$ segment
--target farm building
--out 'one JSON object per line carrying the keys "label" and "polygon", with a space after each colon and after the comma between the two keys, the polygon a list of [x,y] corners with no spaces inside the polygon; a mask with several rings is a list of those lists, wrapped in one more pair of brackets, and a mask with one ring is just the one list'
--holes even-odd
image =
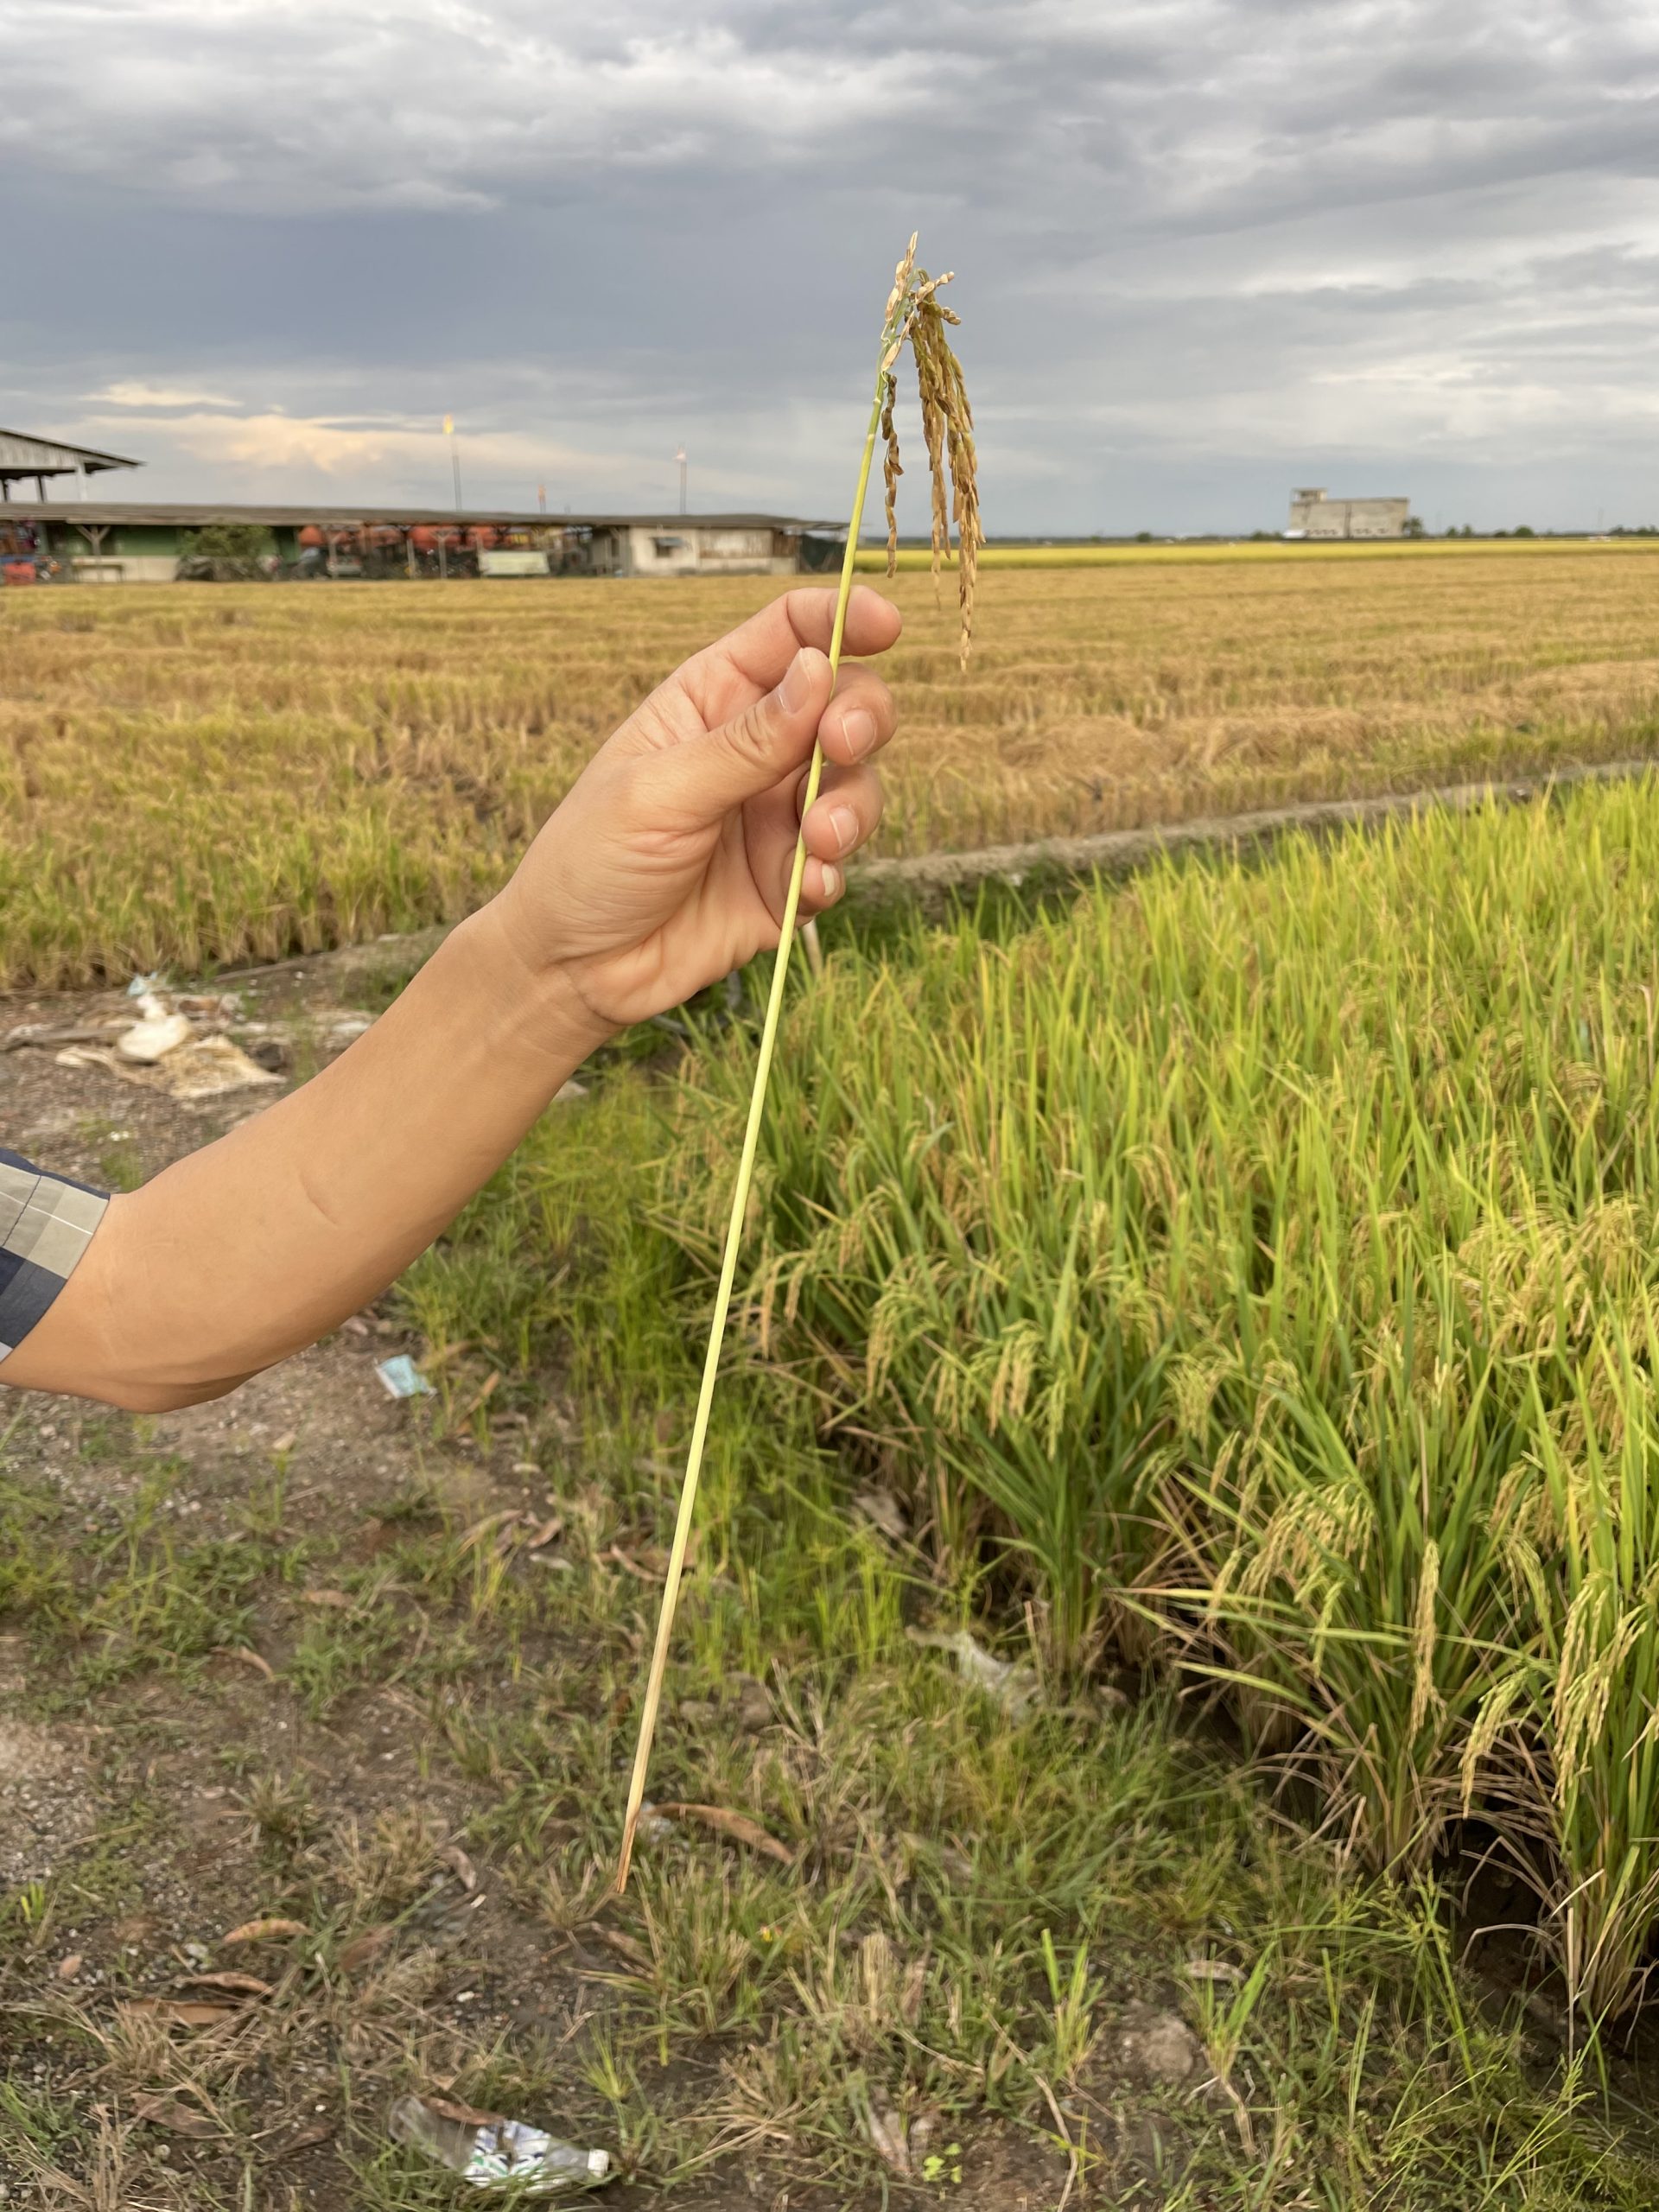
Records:
{"label": "farm building", "polygon": [[817,546],[845,526],[753,514],[702,516],[551,516],[540,512],[391,508],[112,504],[82,498],[71,502],[11,500],[0,508],[0,529],[14,579],[29,563],[41,579],[108,582],[170,582],[204,571],[197,534],[209,530],[221,546],[227,531],[258,551],[259,565],[273,575],[317,576],[586,574],[604,575],[789,574],[804,568],[804,539]]}
{"label": "farm building", "polygon": [[128,459],[24,433],[0,429],[0,503],[10,502],[12,485],[34,480],[39,500],[46,501],[48,478],[71,477],[83,489],[86,477],[103,472],[138,467],[142,464]]}
{"label": "farm building", "polygon": [[1312,539],[1353,539],[1395,538],[1404,537],[1411,501],[1403,496],[1332,499],[1322,487],[1298,489],[1291,494],[1287,535]]}
{"label": "farm building", "polygon": [[809,528],[816,533],[827,526],[785,522],[765,517],[613,518],[592,524],[594,568],[598,572],[624,575],[714,574],[793,573],[801,567],[799,538]]}

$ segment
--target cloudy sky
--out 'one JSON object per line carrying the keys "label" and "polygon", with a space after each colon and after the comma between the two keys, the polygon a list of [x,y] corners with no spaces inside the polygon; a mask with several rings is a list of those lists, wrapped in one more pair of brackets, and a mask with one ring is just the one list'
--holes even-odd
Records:
{"label": "cloudy sky", "polygon": [[1409,495],[1429,524],[1567,526],[1659,518],[1659,0],[0,0],[0,419],[142,457],[151,497],[396,500],[449,494],[441,416],[455,413],[467,501],[589,508],[673,504],[677,443],[689,447],[694,505],[843,512],[891,261],[917,226],[928,265],[951,264],[992,531],[1276,528],[1293,483]]}

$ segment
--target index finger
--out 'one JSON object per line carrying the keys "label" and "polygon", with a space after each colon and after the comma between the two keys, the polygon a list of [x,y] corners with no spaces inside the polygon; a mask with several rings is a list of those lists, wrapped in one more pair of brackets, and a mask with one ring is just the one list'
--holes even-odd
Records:
{"label": "index finger", "polygon": [[[827,652],[831,641],[837,592],[828,588],[798,588],[780,595],[739,627],[691,658],[682,674],[711,726],[727,719],[778,683],[798,651],[808,645]],[[899,636],[903,625],[897,609],[874,590],[860,584],[850,594],[842,646],[849,654],[865,656],[887,651]]]}

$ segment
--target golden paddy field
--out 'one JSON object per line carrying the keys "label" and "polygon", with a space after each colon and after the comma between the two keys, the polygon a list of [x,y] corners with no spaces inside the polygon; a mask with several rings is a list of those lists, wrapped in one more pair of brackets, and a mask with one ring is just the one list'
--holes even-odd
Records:
{"label": "golden paddy field", "polygon": [[[490,892],[603,735],[677,660],[784,587],[772,579],[41,590],[0,601],[0,986],[68,983],[163,963],[186,968],[279,955],[454,917]],[[941,612],[925,572],[881,581],[908,618],[891,671],[905,716],[881,849],[894,855],[1145,823],[1304,798],[1347,796],[1659,751],[1659,567],[1645,545],[1105,550],[1095,563],[1051,568],[1039,547],[987,566],[971,668],[957,671],[949,584]]]}

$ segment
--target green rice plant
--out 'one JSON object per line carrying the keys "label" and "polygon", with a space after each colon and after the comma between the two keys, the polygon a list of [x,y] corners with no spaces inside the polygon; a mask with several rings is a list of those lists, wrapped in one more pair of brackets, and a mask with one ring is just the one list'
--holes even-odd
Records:
{"label": "green rice plant", "polygon": [[1605,1313],[1568,1395],[1548,1408],[1535,1380],[1534,1466],[1538,1480],[1529,1502],[1549,1602],[1541,1624],[1535,1693],[1541,1712],[1540,1770],[1548,1785],[1557,1872],[1551,1897],[1564,1974],[1573,2000],[1592,2018],[1622,2011],[1645,1986],[1644,1952],[1659,1910],[1659,1412],[1652,1402],[1659,1356],[1659,1322],[1650,1291],[1643,1289],[1629,1313]]}
{"label": "green rice plant", "polygon": [[[964,921],[863,954],[846,944],[789,1024],[755,1174],[742,1319],[752,1357],[807,1395],[822,1428],[878,1454],[947,1574],[1024,1610],[1062,1680],[1111,1651],[1211,1686],[1262,1747],[1313,1777],[1331,1830],[1370,1865],[1421,1871],[1467,1813],[1491,1822],[1523,1868],[1545,1853],[1548,1942],[1582,2010],[1601,2017],[1633,2000],[1659,1910],[1659,1777],[1648,1731],[1656,1686],[1649,1392],[1659,1269],[1659,1088],[1650,946],[1659,936],[1659,792],[1649,786],[1578,795],[1561,808],[1426,817],[1377,837],[1285,847],[1270,863],[1169,866],[1000,935]],[[692,1064],[661,1171],[661,1217],[696,1267],[711,1266],[720,1229],[704,1195],[734,1144],[747,1071],[740,1052],[714,1045]]]}
{"label": "green rice plant", "polygon": [[1225,1661],[1188,1656],[1192,1672],[1231,1680],[1243,1693],[1240,1717],[1284,1742],[1283,1719],[1300,1732],[1298,1761],[1317,1777],[1326,1825],[1363,1859],[1402,1872],[1427,1868],[1464,1806],[1464,1758],[1471,1736],[1507,1705],[1510,1673],[1530,1622],[1529,1582],[1516,1568],[1502,1504],[1526,1436],[1513,1411],[1504,1411],[1496,1365],[1477,1344],[1457,1341],[1463,1318],[1449,1299],[1435,1312],[1423,1286],[1408,1290],[1396,1338],[1381,1343],[1344,1403],[1313,1397],[1300,1376],[1269,1381],[1221,1483],[1212,1478],[1193,1498],[1207,1526],[1227,1527],[1233,1539],[1203,1593],[1203,1618],[1221,1629]]}

